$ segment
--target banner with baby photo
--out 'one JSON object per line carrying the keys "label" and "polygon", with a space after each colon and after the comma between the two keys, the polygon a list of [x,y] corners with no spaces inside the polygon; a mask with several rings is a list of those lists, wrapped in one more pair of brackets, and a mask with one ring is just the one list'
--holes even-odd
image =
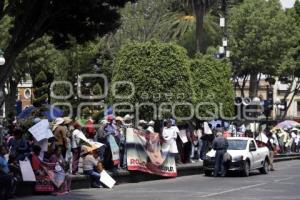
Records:
{"label": "banner with baby photo", "polygon": [[139,171],[151,174],[167,177],[176,177],[177,173],[175,160],[175,156],[169,153],[165,158],[161,153],[160,137],[158,133],[146,133],[146,132],[131,128],[126,129],[127,162],[128,170],[131,171]]}

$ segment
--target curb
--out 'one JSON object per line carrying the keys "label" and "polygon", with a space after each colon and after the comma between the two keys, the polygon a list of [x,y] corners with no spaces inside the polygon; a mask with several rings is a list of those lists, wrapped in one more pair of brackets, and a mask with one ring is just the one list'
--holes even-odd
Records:
{"label": "curb", "polygon": [[[170,179],[170,178],[163,177],[151,174],[141,173],[143,172],[133,171],[122,170],[114,173],[108,173],[117,181],[117,185],[129,183],[136,183],[140,182],[157,180]],[[203,174],[202,162],[195,163],[183,164],[177,166],[177,172],[178,176],[176,177],[187,176],[192,175]],[[84,175],[78,175],[74,176],[71,176],[72,182],[72,190],[81,189],[86,189],[90,188],[90,181],[88,177]],[[34,195],[34,183],[24,183],[24,182],[17,185],[17,196],[21,197],[24,196]],[[296,154],[290,154],[276,155],[273,162],[279,162],[300,159],[300,153]]]}

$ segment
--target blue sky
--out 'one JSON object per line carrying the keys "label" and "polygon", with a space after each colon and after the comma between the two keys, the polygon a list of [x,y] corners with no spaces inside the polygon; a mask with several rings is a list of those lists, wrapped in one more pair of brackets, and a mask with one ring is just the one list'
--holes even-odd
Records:
{"label": "blue sky", "polygon": [[289,8],[293,7],[293,6],[295,2],[295,0],[280,0],[284,8]]}

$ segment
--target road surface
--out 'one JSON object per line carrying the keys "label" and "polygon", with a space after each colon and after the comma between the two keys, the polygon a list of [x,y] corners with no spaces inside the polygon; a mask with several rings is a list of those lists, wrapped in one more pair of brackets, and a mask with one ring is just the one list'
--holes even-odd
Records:
{"label": "road surface", "polygon": [[296,160],[294,161],[275,163],[276,171],[271,172],[267,175],[262,175],[253,171],[250,177],[245,177],[233,176],[221,178],[207,177],[203,175],[199,175],[180,177],[180,178],[130,184],[126,184],[118,186],[111,190],[107,189],[85,189],[73,191],[69,194],[64,196],[36,196],[21,198],[23,200],[109,200],[197,200],[201,199],[210,200],[233,200],[237,199],[242,200],[300,200],[300,160]]}

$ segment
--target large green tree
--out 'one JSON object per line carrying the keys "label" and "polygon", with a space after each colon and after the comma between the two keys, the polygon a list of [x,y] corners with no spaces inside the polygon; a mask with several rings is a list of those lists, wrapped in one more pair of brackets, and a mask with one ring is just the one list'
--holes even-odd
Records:
{"label": "large green tree", "polygon": [[162,1],[160,0],[140,0],[136,2],[128,2],[122,10],[121,8],[121,22],[122,24],[114,36],[114,39],[119,43],[119,47],[127,41],[132,41],[145,42],[154,39],[161,41],[167,41],[169,38],[166,32],[167,28],[163,22],[165,19],[166,14],[170,12],[169,8],[171,0]]}
{"label": "large green tree", "polygon": [[300,93],[300,24],[299,20],[300,16],[300,2],[296,0],[294,7],[286,11],[289,18],[289,26],[294,28],[293,34],[290,39],[291,39],[292,43],[287,50],[283,58],[280,66],[278,72],[279,80],[284,83],[288,85],[288,88],[285,93],[283,100],[288,103],[286,108],[283,113],[282,111],[280,116],[283,120],[287,115],[287,113],[294,100],[295,96]]}
{"label": "large green tree", "polygon": [[234,73],[235,77],[244,77],[242,78],[250,77],[250,92],[249,96],[253,98],[257,95],[260,74],[276,75],[278,67],[280,66],[281,62],[292,42],[291,38],[295,32],[294,27],[290,26],[290,22],[279,1],[277,0],[271,0],[267,1],[263,0],[246,0],[238,6],[232,8],[230,12],[229,33],[230,38],[229,41],[230,48],[232,52],[231,58],[234,66]]}
{"label": "large green tree", "polygon": [[5,49],[6,64],[0,68],[0,89],[4,86],[5,81],[11,77],[13,72],[13,64],[17,56],[30,44],[42,36],[47,33],[53,37],[53,41],[60,47],[64,47],[69,36],[70,35],[74,36],[78,42],[84,42],[93,39],[98,36],[114,30],[119,26],[119,20],[120,16],[118,12],[117,7],[123,6],[128,0],[53,0],[13,0],[15,1],[0,0],[0,19],[9,14],[13,19],[13,25],[10,31],[12,38]]}

